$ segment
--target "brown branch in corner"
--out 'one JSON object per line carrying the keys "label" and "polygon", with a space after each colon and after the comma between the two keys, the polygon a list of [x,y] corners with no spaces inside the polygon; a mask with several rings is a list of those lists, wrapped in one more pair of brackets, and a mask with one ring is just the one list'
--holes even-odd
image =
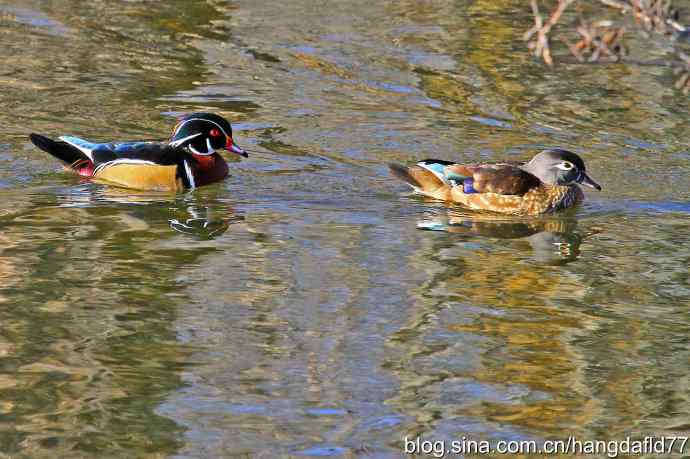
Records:
{"label": "brown branch in corner", "polygon": [[[564,40],[576,62],[570,60],[566,57],[561,57],[562,61],[573,63],[606,63],[622,61],[629,53],[623,42],[625,28],[607,20],[588,22],[581,20],[580,26],[575,27],[580,39],[574,43]],[[672,0],[593,0],[604,6],[617,9],[624,15],[630,14],[639,27],[648,32],[658,33],[667,37],[690,37],[690,27],[678,23],[678,11],[672,6]],[[554,63],[550,46],[551,32],[567,8],[578,0],[559,0],[546,22],[540,11],[538,0],[529,0],[535,23],[523,36],[531,53],[551,67]],[[685,94],[690,94],[690,57],[678,51],[678,62],[662,64],[672,67],[676,80],[674,86]],[[655,65],[650,62],[643,65]]]}

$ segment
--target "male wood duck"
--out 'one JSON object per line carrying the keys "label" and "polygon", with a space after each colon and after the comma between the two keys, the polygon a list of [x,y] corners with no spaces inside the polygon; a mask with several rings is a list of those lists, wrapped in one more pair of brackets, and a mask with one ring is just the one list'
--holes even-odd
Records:
{"label": "male wood duck", "polygon": [[505,214],[531,216],[550,213],[573,207],[583,201],[584,195],[578,184],[601,190],[600,186],[587,175],[584,162],[577,154],[561,149],[550,149],[539,153],[526,163],[494,163],[458,164],[446,161],[428,159],[409,167],[391,163],[390,168],[395,176],[411,185],[417,192],[436,199],[460,204],[469,209],[495,212]]}
{"label": "male wood duck", "polygon": [[89,177],[123,187],[142,190],[175,191],[194,188],[224,179],[228,174],[228,165],[216,150],[224,149],[247,158],[247,153],[233,142],[231,124],[221,116],[210,113],[192,113],[181,118],[173,130],[170,140],[166,142],[153,142],[95,143],[71,136],[62,136],[56,141],[34,133],[29,138],[36,146],[63,161],[65,168],[82,176]]}

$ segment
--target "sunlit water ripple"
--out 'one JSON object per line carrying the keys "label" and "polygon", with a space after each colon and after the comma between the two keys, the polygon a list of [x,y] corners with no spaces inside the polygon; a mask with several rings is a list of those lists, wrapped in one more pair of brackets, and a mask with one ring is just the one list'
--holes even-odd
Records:
{"label": "sunlit water ripple", "polygon": [[[94,2],[11,0],[0,6],[1,48],[0,197],[0,453],[13,457],[403,457],[402,438],[420,436],[433,440],[582,438],[621,439],[627,435],[686,435],[690,425],[688,372],[690,224],[688,106],[664,68],[619,65],[543,67],[529,59],[520,36],[532,21],[527,6],[519,1],[329,2],[318,9],[310,1],[192,1],[155,4],[128,1]],[[27,142],[27,133],[74,134],[101,140],[164,138],[179,113],[209,109],[232,119],[238,144],[254,151],[249,159],[232,163],[227,181],[178,195],[120,190],[74,178]],[[573,212],[540,218],[516,219],[474,214],[414,195],[388,174],[387,162],[410,162],[428,157],[463,160],[522,159],[549,145],[578,151],[605,191],[587,194],[586,204]]]}

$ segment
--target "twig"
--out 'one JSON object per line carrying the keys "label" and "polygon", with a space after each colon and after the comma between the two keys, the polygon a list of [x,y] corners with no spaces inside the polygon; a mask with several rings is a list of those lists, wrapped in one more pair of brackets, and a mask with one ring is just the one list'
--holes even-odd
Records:
{"label": "twig", "polygon": [[537,0],[532,0],[530,2],[535,21],[535,25],[523,35],[523,39],[528,42],[536,33],[538,38],[528,43],[528,48],[533,50],[536,57],[542,58],[547,65],[553,65],[553,60],[551,56],[549,44],[549,39],[548,35],[553,27],[557,24],[561,16],[567,7],[576,0],[560,0],[556,8],[552,13],[548,20],[544,25],[543,19],[539,11]]}
{"label": "twig", "polygon": [[[629,54],[623,40],[625,30],[622,26],[618,26],[612,21],[595,21],[588,23],[582,18],[576,30],[580,37],[575,43],[562,39],[578,63],[604,63],[621,61]],[[629,14],[642,29],[666,36],[683,37],[690,35],[690,27],[682,24],[678,21],[678,10],[673,7],[673,0],[594,0],[602,5],[619,10],[624,15]],[[531,53],[551,67],[554,62],[550,47],[551,32],[567,8],[578,0],[559,0],[548,19],[544,19],[537,0],[529,0],[535,23],[523,36]],[[672,66],[674,75],[678,78],[673,85],[685,94],[690,94],[690,57],[680,52],[679,57],[680,62],[663,64]],[[568,58],[560,58],[568,63]],[[635,62],[625,60],[630,63],[635,64]]]}

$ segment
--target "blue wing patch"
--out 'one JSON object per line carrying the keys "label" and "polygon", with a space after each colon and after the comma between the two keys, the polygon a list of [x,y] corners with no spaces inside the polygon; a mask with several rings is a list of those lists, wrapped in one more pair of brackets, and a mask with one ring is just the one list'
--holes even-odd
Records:
{"label": "blue wing patch", "polygon": [[447,169],[447,166],[455,165],[455,163],[441,160],[423,160],[418,163],[419,166],[428,170],[438,177],[440,180],[453,186],[458,186],[462,184],[464,193],[477,193],[473,186],[474,181],[472,177],[468,177]]}
{"label": "blue wing patch", "polygon": [[459,182],[467,178],[451,172],[449,175],[445,167],[456,164],[448,161],[440,160],[427,159],[417,163],[417,165],[433,173],[438,178],[445,183],[452,184],[455,182]]}
{"label": "blue wing patch", "polygon": [[438,176],[445,176],[445,165],[440,163],[433,162],[427,161],[422,161],[417,164]]}
{"label": "blue wing patch", "polygon": [[466,178],[462,181],[463,189],[463,193],[468,194],[473,193],[477,193],[477,192],[473,185],[474,180],[471,178]]}
{"label": "blue wing patch", "polygon": [[77,137],[71,136],[60,136],[59,139],[69,144],[78,149],[91,158],[91,152],[95,149],[101,144],[90,142],[86,140]]}
{"label": "blue wing patch", "polygon": [[[465,176],[455,173],[451,171],[445,171],[445,178],[449,181],[453,181],[458,183],[462,182],[468,178]],[[472,180],[471,178],[468,180]]]}
{"label": "blue wing patch", "polygon": [[154,142],[126,142],[124,143],[110,144],[108,145],[111,150],[118,154],[121,154],[138,150],[142,149],[142,148],[152,144]]}

